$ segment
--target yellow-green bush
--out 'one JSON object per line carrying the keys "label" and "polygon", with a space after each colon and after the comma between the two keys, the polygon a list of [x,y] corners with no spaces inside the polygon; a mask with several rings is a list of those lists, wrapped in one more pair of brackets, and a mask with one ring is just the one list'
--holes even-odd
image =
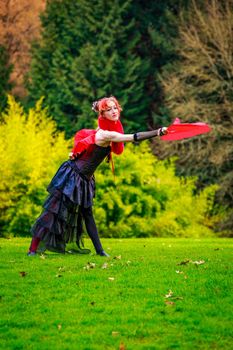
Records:
{"label": "yellow-green bush", "polygon": [[1,165],[0,182],[0,226],[2,235],[12,234],[29,234],[31,224],[41,210],[41,205],[46,196],[46,187],[57,166],[68,156],[68,143],[64,138],[64,134],[56,132],[56,126],[54,122],[48,118],[46,110],[41,107],[42,101],[40,100],[33,109],[26,114],[21,106],[11,97],[8,98],[8,110],[1,116],[0,133],[0,161]]}

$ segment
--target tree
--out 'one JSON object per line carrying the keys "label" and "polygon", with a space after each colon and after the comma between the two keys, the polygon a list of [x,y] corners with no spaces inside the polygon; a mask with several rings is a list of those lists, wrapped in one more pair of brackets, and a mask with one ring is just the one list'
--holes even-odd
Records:
{"label": "tree", "polygon": [[9,59],[8,54],[6,50],[3,46],[0,45],[0,112],[1,112],[5,109],[7,102],[7,93],[9,93],[13,85],[9,82],[10,78],[10,74],[12,70],[12,66],[10,65],[9,64]]}
{"label": "tree", "polygon": [[24,97],[26,93],[24,85],[24,77],[29,68],[30,56],[30,46],[31,42],[34,38],[38,37],[40,28],[39,14],[44,8],[46,0],[0,0],[0,45],[4,46],[7,52],[9,58],[9,62],[14,68],[11,73],[10,80],[13,84],[13,88],[12,93],[20,97]]}
{"label": "tree", "polygon": [[[175,63],[172,70],[163,73],[162,80],[166,97],[166,103],[173,118],[179,117],[184,121],[203,121],[209,123],[212,127],[212,132],[208,135],[171,144],[162,144],[154,149],[156,154],[156,148],[162,157],[175,155],[179,157],[177,163],[180,174],[197,174],[202,185],[215,182],[220,183],[220,189],[218,193],[218,200],[223,204],[231,206],[233,199],[233,172],[232,168],[233,158],[232,138],[233,132],[233,64],[233,40],[233,21],[232,0],[226,0],[224,3],[216,0],[210,0],[202,6],[193,0],[191,9],[181,17],[179,30],[180,38],[178,52],[181,58],[181,62]],[[231,228],[233,224],[231,220]]]}
{"label": "tree", "polygon": [[144,96],[145,86],[145,78],[148,62],[135,54],[140,38],[139,34],[134,31],[135,22],[129,15],[129,10],[133,0],[119,0],[111,1],[93,0],[91,6],[89,0],[81,0],[72,2],[68,0],[49,1],[45,12],[42,17],[42,39],[34,45],[31,71],[29,77],[29,92],[32,100],[36,100],[41,96],[45,96],[44,102],[48,105],[51,114],[57,122],[60,128],[66,131],[67,135],[71,135],[78,129],[84,127],[93,127],[95,123],[95,117],[90,108],[92,101],[106,95],[116,95],[126,109],[123,120],[127,130],[138,129],[141,125],[145,125],[148,108],[148,99]]}
{"label": "tree", "polygon": [[144,60],[149,60],[148,70],[146,77],[146,87],[144,93],[148,98],[149,102],[149,108],[147,122],[151,127],[158,127],[164,125],[169,119],[169,110],[164,102],[164,94],[162,85],[159,76],[162,70],[166,70],[173,64],[174,60],[178,60],[179,58],[176,48],[176,40],[178,36],[178,17],[181,6],[188,7],[190,0],[166,0],[162,1],[146,0],[148,1],[134,0],[129,14],[135,19],[135,28],[141,35],[140,45],[137,46],[137,54]]}

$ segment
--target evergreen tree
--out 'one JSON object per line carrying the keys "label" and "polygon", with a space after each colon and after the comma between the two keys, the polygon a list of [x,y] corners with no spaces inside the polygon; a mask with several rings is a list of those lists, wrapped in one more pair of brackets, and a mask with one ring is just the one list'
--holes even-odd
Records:
{"label": "evergreen tree", "polygon": [[144,127],[148,112],[148,100],[144,95],[146,75],[148,68],[148,60],[143,60],[136,53],[136,49],[139,44],[140,36],[135,30],[135,22],[128,14],[132,4],[132,0],[119,0],[109,1],[95,0],[91,2],[87,0],[72,1],[68,0],[56,0],[48,2],[46,10],[42,17],[42,40],[34,44],[32,62],[28,85],[31,99],[36,101],[41,95],[45,97],[44,102],[49,108],[51,114],[57,122],[60,128],[65,130],[67,135],[71,135],[79,128],[95,126],[95,115],[91,111],[91,104],[93,100],[111,94],[116,96],[125,108],[123,121],[127,131],[134,130]]}
{"label": "evergreen tree", "polygon": [[134,0],[131,9],[130,14],[135,20],[135,28],[141,35],[141,39],[140,44],[137,48],[137,52],[142,59],[148,59],[149,63],[146,80],[145,96],[147,96],[149,100],[149,104],[148,123],[153,127],[165,125],[170,121],[170,114],[169,110],[164,102],[164,96],[163,87],[160,80],[160,75],[163,70],[169,70],[175,60],[179,58],[176,48],[176,41],[178,37],[178,16],[181,7],[188,7],[191,0],[167,0],[161,1],[147,0],[146,2],[141,0]]}
{"label": "evergreen tree", "polygon": [[9,93],[12,87],[12,85],[9,81],[11,72],[12,70],[12,66],[8,64],[9,60],[9,57],[6,50],[3,46],[0,45],[0,112],[4,110],[7,104],[7,93]]}

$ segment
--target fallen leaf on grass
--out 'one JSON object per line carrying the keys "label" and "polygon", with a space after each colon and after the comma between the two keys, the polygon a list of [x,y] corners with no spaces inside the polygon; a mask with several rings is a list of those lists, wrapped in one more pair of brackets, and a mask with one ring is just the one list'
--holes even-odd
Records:
{"label": "fallen leaf on grass", "polygon": [[117,256],[115,256],[114,259],[119,260],[121,259],[121,255]]}
{"label": "fallen leaf on grass", "polygon": [[103,269],[107,269],[108,267],[108,263],[105,262],[101,267]]}
{"label": "fallen leaf on grass", "polygon": [[28,274],[24,271],[20,271],[22,272],[19,272],[22,277],[24,277]]}
{"label": "fallen leaf on grass", "polygon": [[63,266],[59,267],[58,269],[60,272],[64,272],[65,271],[65,267]]}
{"label": "fallen leaf on grass", "polygon": [[112,336],[118,336],[120,333],[117,331],[112,331]]}
{"label": "fallen leaf on grass", "polygon": [[200,265],[205,263],[205,261],[204,260],[194,261],[188,259],[188,260],[181,261],[181,262],[176,265],[188,265],[186,264],[190,263],[197,265]]}
{"label": "fallen leaf on grass", "polygon": [[171,291],[173,290],[169,290],[168,294],[165,295],[165,298],[168,298],[166,299],[171,298],[173,300],[183,300],[183,297],[177,296],[175,296],[173,292]]}
{"label": "fallen leaf on grass", "polygon": [[57,330],[61,330],[62,326],[61,324],[58,324],[57,328],[59,329]]}
{"label": "fallen leaf on grass", "polygon": [[96,264],[91,262],[88,262],[86,266],[84,266],[84,269],[87,270],[95,268]]}
{"label": "fallen leaf on grass", "polygon": [[168,293],[168,294],[165,295],[165,298],[169,298],[172,297],[173,293],[170,289]]}
{"label": "fallen leaf on grass", "polygon": [[[178,274],[184,274],[184,272],[179,270],[174,271]],[[184,279],[187,279],[187,275],[184,275]]]}
{"label": "fallen leaf on grass", "polygon": [[45,259],[46,259],[45,255],[44,254],[40,254],[40,258],[44,260]]}
{"label": "fallen leaf on grass", "polygon": [[119,350],[126,350],[126,348],[124,344],[125,343],[120,343]]}
{"label": "fallen leaf on grass", "polygon": [[181,265],[185,265],[189,263],[190,262],[189,258],[188,260],[181,261],[181,262],[177,264],[177,266]]}
{"label": "fallen leaf on grass", "polygon": [[196,265],[200,265],[205,263],[205,261],[203,260],[199,260],[201,261],[192,261],[190,262]]}
{"label": "fallen leaf on grass", "polygon": [[109,282],[110,281],[114,281],[116,279],[113,277],[108,277]]}

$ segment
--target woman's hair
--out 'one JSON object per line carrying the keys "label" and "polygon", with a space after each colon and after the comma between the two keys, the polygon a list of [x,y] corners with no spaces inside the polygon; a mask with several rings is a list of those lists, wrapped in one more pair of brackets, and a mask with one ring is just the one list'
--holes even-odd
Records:
{"label": "woman's hair", "polygon": [[122,109],[119,103],[115,97],[113,96],[109,96],[111,97],[105,97],[101,99],[94,102],[93,101],[92,110],[101,115],[103,115],[103,113],[106,109],[107,111],[109,101],[113,101],[115,104],[119,112],[119,114],[122,110]]}

